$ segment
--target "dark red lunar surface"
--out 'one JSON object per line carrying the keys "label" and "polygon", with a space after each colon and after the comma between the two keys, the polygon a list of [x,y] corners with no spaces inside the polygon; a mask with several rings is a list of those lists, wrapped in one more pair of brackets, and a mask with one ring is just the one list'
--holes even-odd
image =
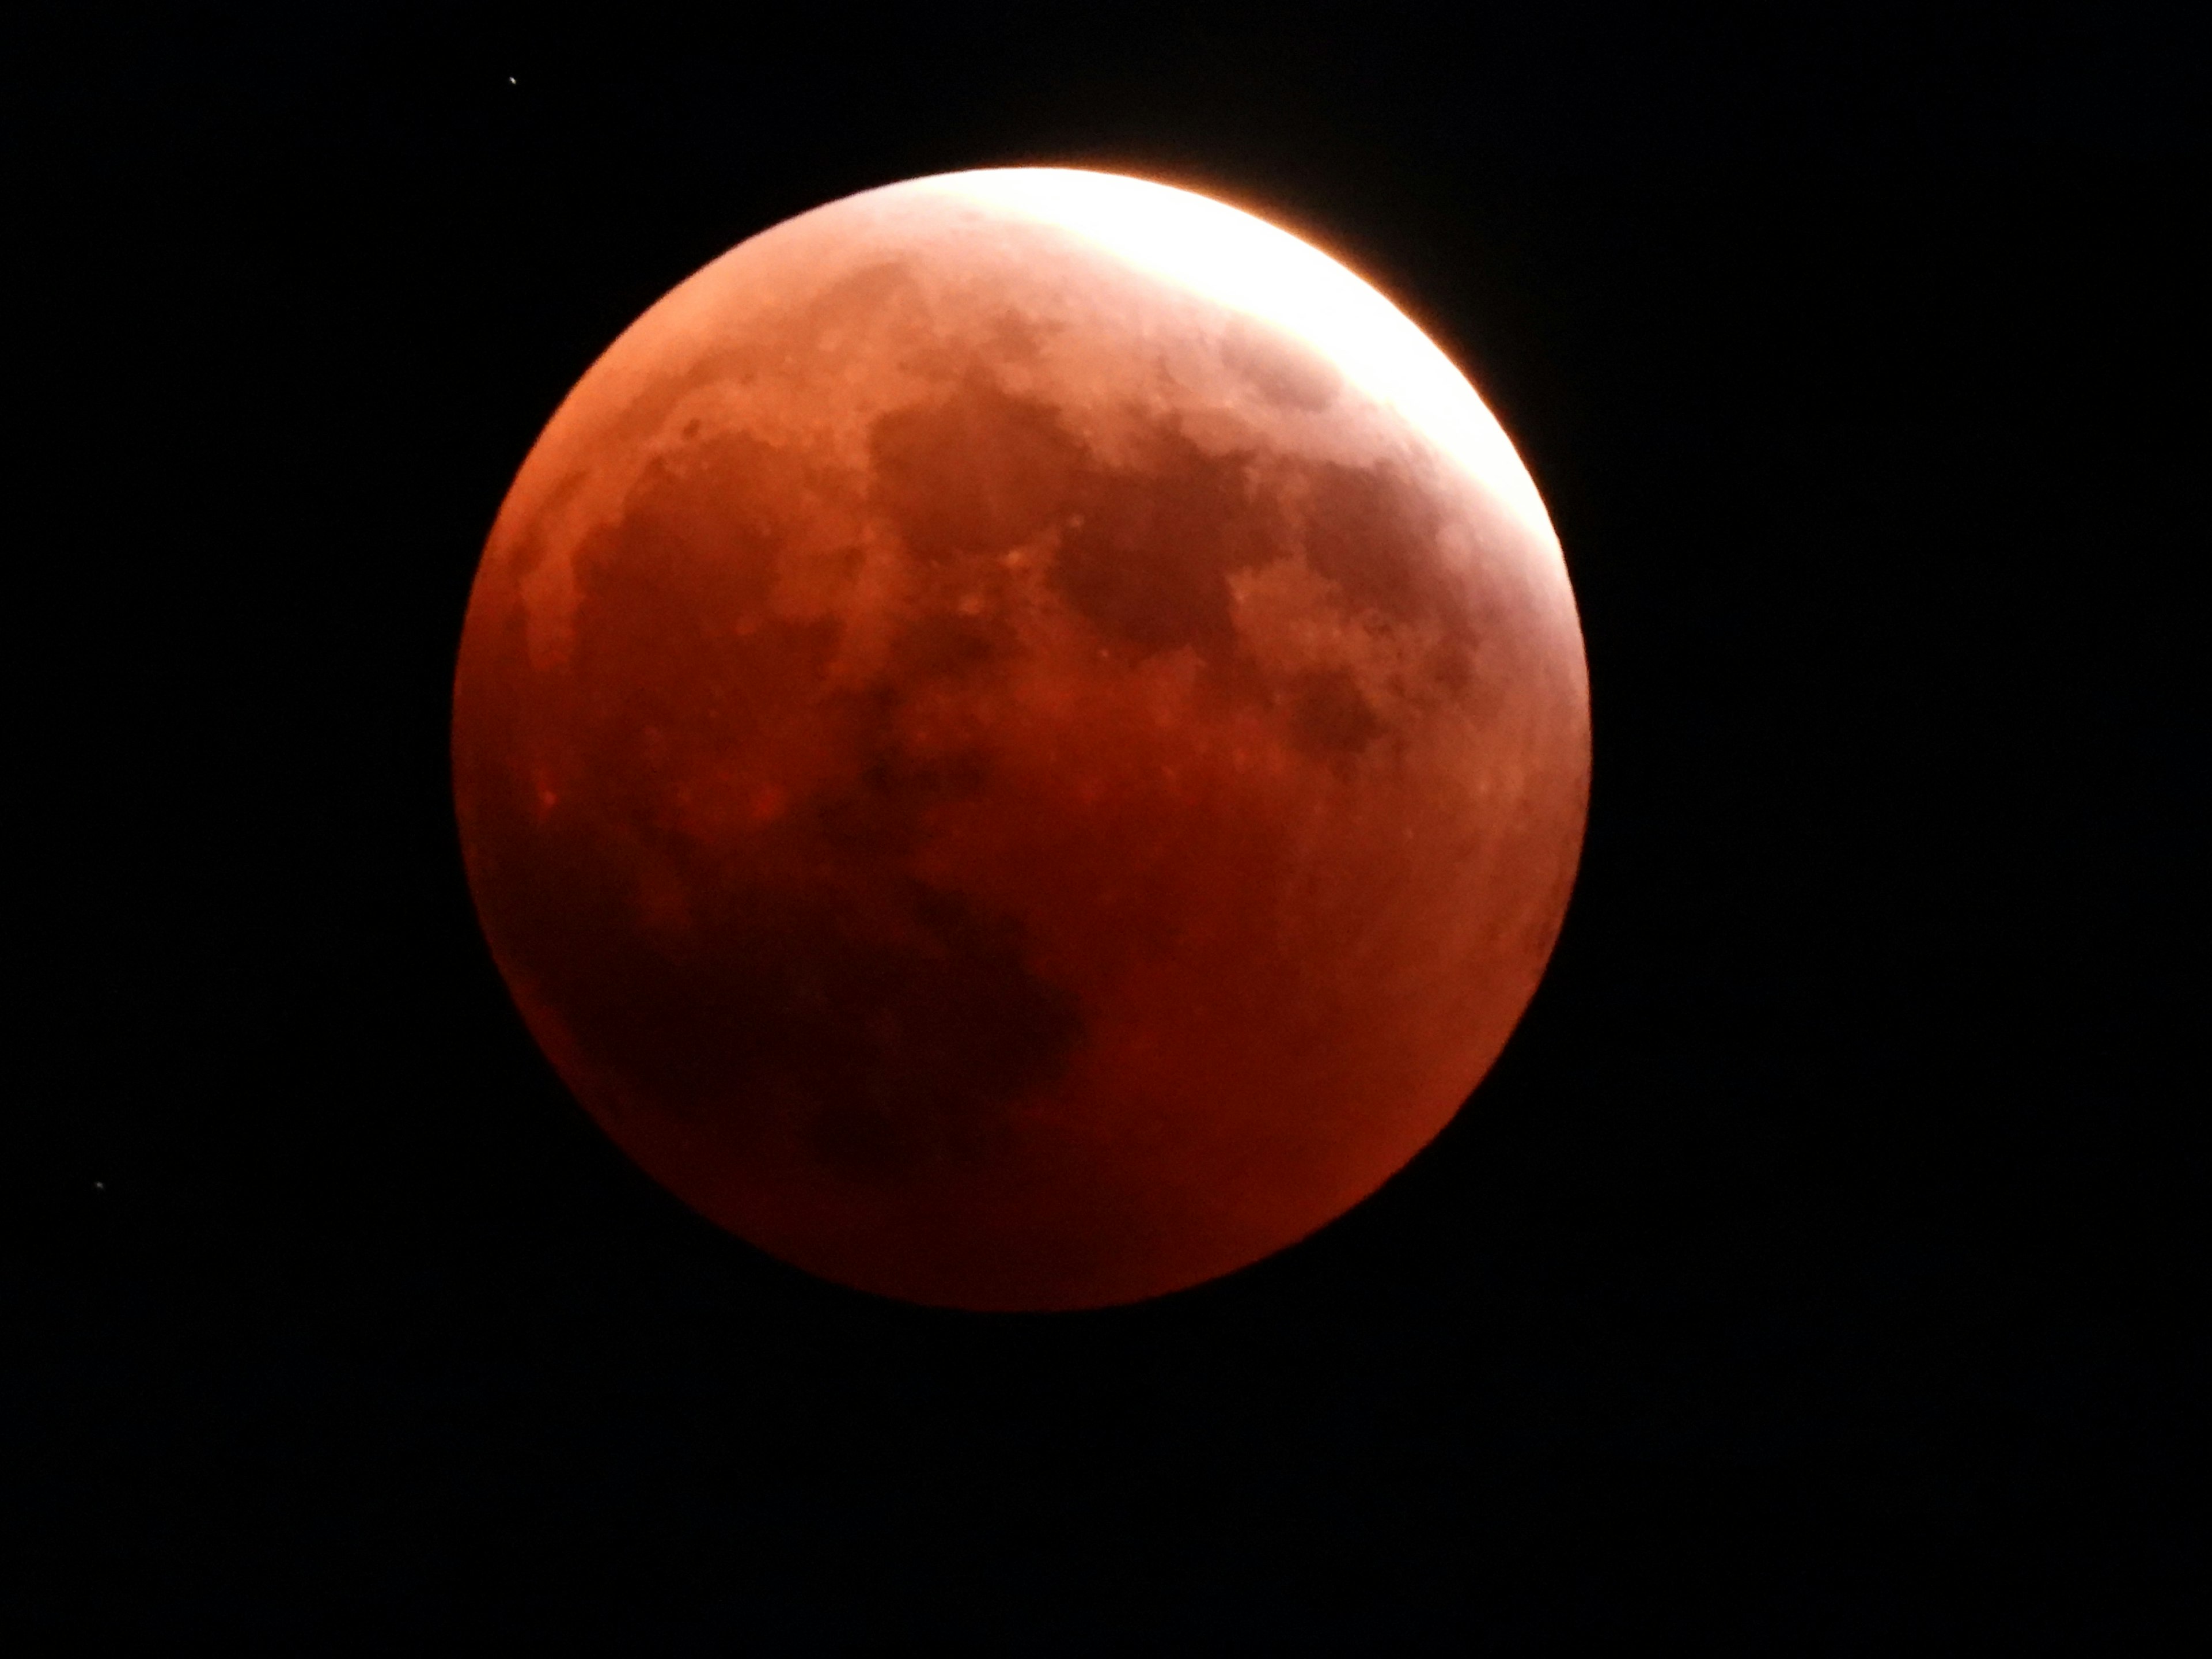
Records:
{"label": "dark red lunar surface", "polygon": [[[838,202],[750,240],[660,301],[586,373],[528,456],[497,520],[474,586],[458,665],[453,757],[462,847],[486,936],[530,1029],[586,1108],[643,1168],[708,1217],[792,1264],[869,1291],[974,1310],[1066,1309],[1130,1301],[1206,1280],[1297,1240],[1370,1193],[1440,1130],[1496,1057],[1540,978],[1567,903],[1585,816],[1589,740],[1580,632],[1557,542],[1510,449],[1443,434],[1381,360],[1285,321],[1265,270],[1188,277],[1114,228],[994,195],[991,173],[917,181]],[[1128,213],[1185,193],[1115,179]]]}

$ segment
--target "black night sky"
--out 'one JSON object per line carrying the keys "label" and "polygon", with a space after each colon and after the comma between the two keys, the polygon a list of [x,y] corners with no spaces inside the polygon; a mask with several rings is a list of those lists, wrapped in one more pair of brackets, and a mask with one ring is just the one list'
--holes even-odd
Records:
{"label": "black night sky", "polygon": [[[625,5],[570,30],[526,7],[33,8],[8,57],[19,453],[15,546],[20,1007],[29,1054],[10,1091],[0,1370],[0,1627],[285,1647],[537,1635],[625,1651],[1513,1646],[1679,1638],[1810,1653],[1930,1644],[2126,1652],[2203,1604],[2203,1534],[2182,1516],[2203,1358],[2202,1084],[2173,1063],[2199,942],[2181,900],[2204,754],[2189,730],[2205,532],[2183,317],[2201,308],[2202,146],[2179,29],[2128,7],[1435,8],[1078,9],[714,9],[714,27]],[[446,767],[451,672],[474,561],[513,471],[575,376],[648,303],[727,246],[806,207],[904,176],[1018,161],[1118,167],[1220,193],[1319,240],[1391,293],[1467,368],[1523,451],[1568,550],[1591,657],[1596,781],[1584,868],[1553,970],[1498,1067],[1444,1135],[1375,1199],[1301,1246],[1225,1280],[1146,1305],[1074,1316],[965,1316],[885,1303],[810,1279],[705,1224],[633,1169],[570,1101],[528,1040],[479,939],[459,865]]]}

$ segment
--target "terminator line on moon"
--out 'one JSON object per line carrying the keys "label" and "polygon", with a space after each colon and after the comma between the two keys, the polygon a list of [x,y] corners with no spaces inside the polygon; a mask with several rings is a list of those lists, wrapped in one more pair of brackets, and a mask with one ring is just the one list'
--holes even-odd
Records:
{"label": "terminator line on moon", "polygon": [[1136,1300],[1218,1276],[1299,1239],[1372,1192],[1442,1128],[1495,1059],[1538,982],[1562,920],[1582,842],[1590,754],[1582,636],[1561,554],[1535,489],[1495,421],[1445,357],[1371,288],[1297,239],[1204,197],[1112,173],[1013,168],[921,179],[835,202],[745,241],[657,302],[584,375],[528,455],[495,522],[472,592],[458,664],[453,762],[463,852],[485,935],[527,1024],[566,1083],[627,1153],[700,1212],[781,1258],[842,1284],[927,1304],[993,1310],[1081,1308]]}

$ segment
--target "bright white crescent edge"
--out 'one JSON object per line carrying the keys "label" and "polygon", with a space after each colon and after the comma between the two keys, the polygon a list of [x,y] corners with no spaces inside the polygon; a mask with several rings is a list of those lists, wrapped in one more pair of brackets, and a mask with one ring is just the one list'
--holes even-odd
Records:
{"label": "bright white crescent edge", "polygon": [[976,170],[929,177],[892,188],[944,191],[1053,223],[1099,243],[1120,257],[1229,307],[1285,327],[1326,356],[1368,395],[1394,406],[1422,434],[1471,472],[1553,548],[1557,540],[1538,491],[1509,438],[1465,376],[1415,324],[1373,287],[1328,255],[1256,216],[1198,193],[1130,176],[1079,169],[1027,167]]}

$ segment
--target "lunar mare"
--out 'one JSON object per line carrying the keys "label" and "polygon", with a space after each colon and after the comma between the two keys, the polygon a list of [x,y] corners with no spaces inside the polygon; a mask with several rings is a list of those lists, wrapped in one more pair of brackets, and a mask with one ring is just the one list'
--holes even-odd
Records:
{"label": "lunar mare", "polygon": [[1504,1044],[1547,962],[1572,884],[1589,787],[1587,692],[1578,623],[1559,548],[1528,475],[1464,379],[1383,300],[1317,252],[1218,203],[1134,179],[1036,168],[913,181],[830,204],[744,242],[655,304],[586,373],[525,461],[490,534],[470,602],[456,678],[453,763],[463,851],[485,935],[528,1026],[575,1096],[639,1164],[703,1214],[781,1258],[842,1284],[926,1303],[978,1309],[1065,1309],[1134,1300],[1214,1278],[1302,1237],[1375,1189],[1447,1122]]}

